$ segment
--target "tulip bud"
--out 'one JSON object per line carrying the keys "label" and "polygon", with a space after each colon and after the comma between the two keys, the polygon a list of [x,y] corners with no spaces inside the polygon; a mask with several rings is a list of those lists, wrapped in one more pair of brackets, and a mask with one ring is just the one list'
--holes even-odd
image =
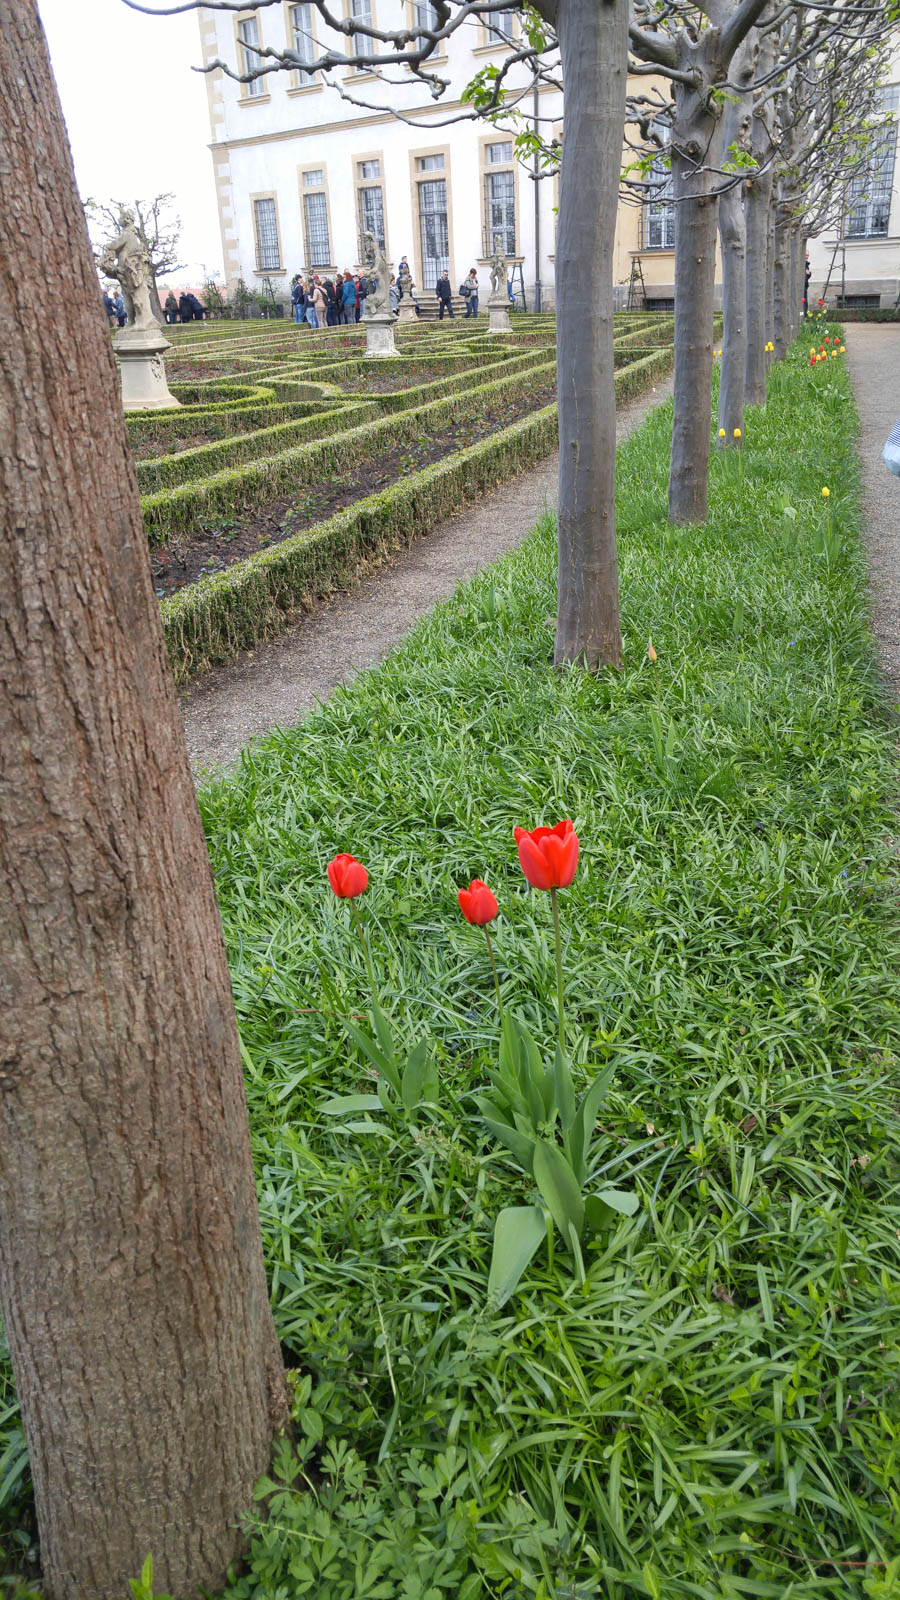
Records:
{"label": "tulip bud", "polygon": [[336,856],[327,866],[328,878],[333,891],[338,898],[354,899],[366,890],[368,883],[368,872],[352,855],[343,853]]}
{"label": "tulip bud", "polygon": [[657,658],[657,653],[653,645],[651,638],[648,644],[647,654],[648,658],[651,662],[656,662]]}

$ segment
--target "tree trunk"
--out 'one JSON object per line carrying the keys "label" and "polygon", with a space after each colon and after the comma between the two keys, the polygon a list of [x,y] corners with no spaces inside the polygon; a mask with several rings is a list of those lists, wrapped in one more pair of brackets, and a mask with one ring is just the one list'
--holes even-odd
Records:
{"label": "tree trunk", "polygon": [[[774,342],[775,290],[776,228],[776,208],[774,194],[768,209],[766,251],[766,305],[765,316],[766,340]],[[767,371],[770,364],[767,354],[766,359]]]}
{"label": "tree trunk", "polygon": [[696,107],[696,96],[679,85],[671,150],[671,163],[675,212],[675,360],[673,433],[668,496],[669,521],[682,524],[700,523],[706,519],[710,436],[714,295],[718,202],[716,192],[718,177],[712,169],[720,164],[721,126],[708,111],[685,108],[685,98]]}
{"label": "tree trunk", "polygon": [[622,666],[615,517],[615,399],[613,375],[613,301],[612,260],[625,108],[628,0],[560,0],[558,28],[568,111],[564,124],[557,247],[557,325],[560,464],[558,510],[558,604],[555,663],[581,662],[591,670],[603,665]]}
{"label": "tree trunk", "polygon": [[[282,1366],[267,1294],[231,990],[207,856],[154,594],[115,369],[61,114],[34,0],[4,0],[0,22],[0,294],[5,332],[0,351],[0,492],[3,563],[0,590],[0,919],[0,1297],[30,1454],[47,1600],[120,1600],[150,1551],[156,1587],[182,1596],[220,1587],[242,1544],[239,1523],[286,1413]],[[34,315],[34,284],[67,285],[51,318]]]}
{"label": "tree trunk", "polygon": [[786,221],[781,219],[776,222],[773,257],[774,301],[774,331],[773,340],[775,347],[775,360],[783,361],[790,341],[789,324],[792,283],[790,261],[790,230]]}
{"label": "tree trunk", "polygon": [[747,341],[745,395],[745,404],[764,404],[766,399],[766,382],[767,360],[765,345],[771,338],[766,313],[766,292],[768,269],[768,222],[772,184],[771,171],[756,177],[748,187],[745,199],[746,216],[747,270]]}
{"label": "tree trunk", "polygon": [[722,263],[723,299],[723,334],[718,416],[718,427],[726,432],[720,444],[727,445],[734,442],[734,429],[744,430],[744,390],[747,340],[746,329],[746,229],[743,199],[740,185],[721,195],[719,205],[719,229]]}

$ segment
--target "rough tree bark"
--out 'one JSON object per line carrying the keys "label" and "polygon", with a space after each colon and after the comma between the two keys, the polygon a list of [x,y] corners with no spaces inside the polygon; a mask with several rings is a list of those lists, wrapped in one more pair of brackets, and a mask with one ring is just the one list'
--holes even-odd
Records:
{"label": "rough tree bark", "polygon": [[675,203],[675,356],[673,432],[668,495],[668,517],[675,524],[703,523],[707,514],[715,268],[719,180],[713,168],[720,166],[723,128],[714,108],[699,105],[695,89],[677,85],[671,159],[673,196]]}
{"label": "rough tree bark", "polygon": [[[0,589],[0,918],[0,1296],[30,1453],[47,1600],[119,1600],[151,1551],[157,1586],[181,1596],[220,1586],[241,1544],[239,1523],[286,1413],[282,1366],[268,1300],[232,1000],[212,882],[154,596],[114,365],[63,122],[34,0],[5,0],[0,16],[0,290],[0,534],[3,556]],[[35,316],[32,287],[38,281],[52,294],[54,317]]]}
{"label": "rough tree bark", "polygon": [[556,665],[577,661],[591,668],[622,665],[615,516],[615,403],[613,373],[613,304],[612,259],[626,93],[628,0],[565,0],[559,7],[558,30],[568,110],[563,132],[558,236],[556,250],[558,381],[560,453],[558,515],[558,608],[555,653]]}
{"label": "rough tree bark", "polygon": [[[733,446],[735,428],[744,431],[744,391],[747,337],[746,252],[746,219],[742,184],[737,184],[720,195],[718,220],[722,268],[723,300],[723,327],[718,416],[718,428],[725,431],[719,445]],[[735,145],[740,151],[749,148],[752,107],[749,95],[735,93],[726,104],[723,140],[726,156]],[[745,42],[733,62],[732,79],[736,85],[750,82],[757,54]]]}
{"label": "rough tree bark", "polygon": [[791,270],[791,230],[787,218],[776,217],[773,270],[774,279],[773,296],[773,307],[775,360],[784,360],[790,340],[789,319],[792,287]]}

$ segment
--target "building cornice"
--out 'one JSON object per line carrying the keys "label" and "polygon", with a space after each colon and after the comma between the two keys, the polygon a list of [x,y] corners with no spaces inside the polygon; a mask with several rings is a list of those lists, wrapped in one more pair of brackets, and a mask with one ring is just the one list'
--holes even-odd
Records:
{"label": "building cornice", "polygon": [[[394,112],[373,112],[357,117],[343,117],[332,122],[311,124],[261,133],[218,140],[211,143],[208,148],[213,152],[258,145],[317,136],[350,128],[362,128],[400,121]],[[412,108],[403,114],[405,118],[426,123],[435,116],[464,109],[464,101],[457,101]],[[540,94],[559,94],[558,90],[551,85],[540,86]]]}

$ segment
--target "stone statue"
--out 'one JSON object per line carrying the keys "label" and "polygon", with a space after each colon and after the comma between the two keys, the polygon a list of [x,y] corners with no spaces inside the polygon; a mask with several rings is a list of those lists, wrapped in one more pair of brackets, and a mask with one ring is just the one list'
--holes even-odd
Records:
{"label": "stone statue", "polygon": [[505,295],[507,285],[507,260],[501,249],[502,243],[502,236],[496,232],[493,237],[494,254],[491,260],[490,278],[491,282],[491,295],[499,295],[502,291]]}
{"label": "stone statue", "polygon": [[130,322],[136,330],[156,329],[158,325],[152,309],[150,296],[152,280],[147,252],[134,225],[134,214],[127,210],[122,216],[122,227],[120,233],[106,245],[99,264],[102,273],[119,281]]}
{"label": "stone statue", "polygon": [[408,262],[404,259],[401,263],[398,279],[402,297],[412,297],[412,293],[415,286],[411,274],[410,268]]}
{"label": "stone statue", "polygon": [[370,230],[363,233],[363,243],[367,261],[371,264],[372,276],[370,289],[366,302],[366,316],[391,314],[390,299],[390,272],[384,252],[375,235]]}

